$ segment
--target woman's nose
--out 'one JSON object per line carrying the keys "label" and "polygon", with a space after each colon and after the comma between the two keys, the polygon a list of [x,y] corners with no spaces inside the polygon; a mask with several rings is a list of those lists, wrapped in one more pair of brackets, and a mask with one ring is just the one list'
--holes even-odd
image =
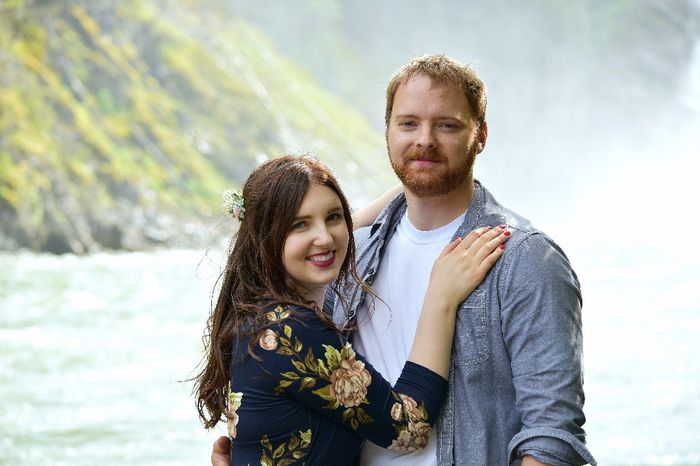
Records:
{"label": "woman's nose", "polygon": [[317,227],[316,234],[314,241],[314,244],[318,246],[327,246],[333,243],[333,238],[328,229],[325,225]]}

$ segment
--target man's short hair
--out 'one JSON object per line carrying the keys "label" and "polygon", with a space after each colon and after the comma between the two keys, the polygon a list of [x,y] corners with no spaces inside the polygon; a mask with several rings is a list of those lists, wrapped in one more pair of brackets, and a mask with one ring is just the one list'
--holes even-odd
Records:
{"label": "man's short hair", "polygon": [[476,120],[480,126],[485,120],[486,104],[486,89],[482,81],[471,67],[460,63],[442,54],[432,54],[419,57],[412,60],[396,72],[388,84],[386,93],[385,124],[388,129],[393,107],[394,97],[399,85],[415,75],[427,75],[434,83],[447,84],[451,83],[459,85],[463,90]]}

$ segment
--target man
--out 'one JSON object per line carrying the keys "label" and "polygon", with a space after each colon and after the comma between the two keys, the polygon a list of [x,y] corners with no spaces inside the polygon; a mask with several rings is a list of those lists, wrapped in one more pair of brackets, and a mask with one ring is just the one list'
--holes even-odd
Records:
{"label": "man", "polygon": [[524,466],[597,464],[585,446],[581,357],[581,298],[578,280],[562,250],[544,234],[534,229],[530,222],[497,203],[493,197],[472,175],[475,158],[483,149],[489,132],[485,118],[486,99],[484,85],[473,70],[439,54],[417,58],[397,72],[388,85],[385,116],[387,147],[391,163],[406,191],[390,202],[372,226],[356,231],[358,269],[382,299],[374,301],[375,310],[360,290],[345,290],[351,298],[348,318],[340,302],[334,304],[334,319],[341,324],[358,323],[352,343],[393,384],[410,350],[433,262],[448,240],[480,226],[506,224],[512,235],[504,254],[479,288],[461,305],[458,316],[447,399],[431,441],[424,450],[403,455],[365,443],[362,456],[362,465],[519,465]]}

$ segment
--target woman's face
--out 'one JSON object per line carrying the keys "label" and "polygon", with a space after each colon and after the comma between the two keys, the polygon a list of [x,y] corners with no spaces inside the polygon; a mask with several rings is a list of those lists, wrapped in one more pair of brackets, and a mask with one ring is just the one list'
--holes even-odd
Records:
{"label": "woman's face", "polygon": [[297,286],[297,290],[307,299],[314,300],[322,299],[326,285],[336,280],[346,256],[349,237],[348,229],[340,199],[332,189],[323,185],[311,184],[304,197],[286,238],[282,254],[283,263],[287,274]]}

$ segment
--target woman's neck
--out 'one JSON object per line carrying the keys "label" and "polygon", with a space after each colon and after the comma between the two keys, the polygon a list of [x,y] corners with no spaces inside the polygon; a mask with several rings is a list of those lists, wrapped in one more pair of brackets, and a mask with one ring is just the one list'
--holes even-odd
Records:
{"label": "woman's neck", "polygon": [[313,302],[317,305],[318,309],[323,309],[323,305],[325,300],[326,289],[327,285],[326,285],[310,290],[308,289],[299,290],[302,297],[309,301]]}

